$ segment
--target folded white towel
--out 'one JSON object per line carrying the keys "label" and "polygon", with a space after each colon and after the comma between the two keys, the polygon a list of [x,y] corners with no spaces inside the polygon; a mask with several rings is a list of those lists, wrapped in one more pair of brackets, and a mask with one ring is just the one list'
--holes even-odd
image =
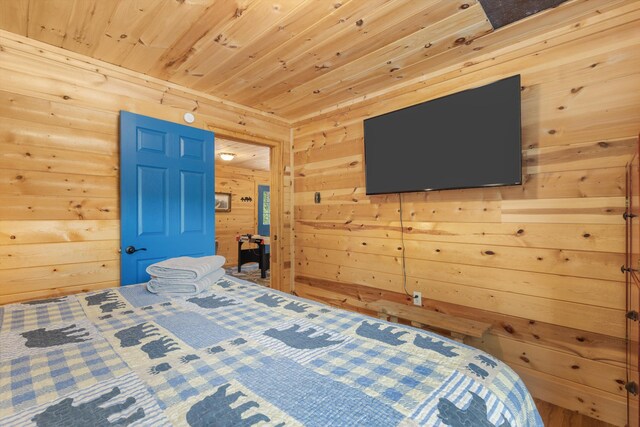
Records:
{"label": "folded white towel", "polygon": [[157,263],[151,265],[146,268],[146,272],[152,276],[160,278],[166,278],[182,280],[198,280],[210,273],[219,269],[225,264],[226,260],[223,256],[215,255],[196,258],[192,257],[181,257],[173,258]]}
{"label": "folded white towel", "polygon": [[221,268],[210,273],[198,280],[178,280],[162,278],[152,278],[147,284],[147,290],[153,293],[165,295],[186,296],[196,295],[206,290],[225,275],[225,270]]}

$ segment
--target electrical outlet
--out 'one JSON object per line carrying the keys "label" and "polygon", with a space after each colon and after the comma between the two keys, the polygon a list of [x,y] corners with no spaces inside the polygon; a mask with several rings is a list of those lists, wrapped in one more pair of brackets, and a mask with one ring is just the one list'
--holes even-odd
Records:
{"label": "electrical outlet", "polygon": [[413,304],[417,306],[422,306],[422,296],[421,292],[415,291],[413,293]]}

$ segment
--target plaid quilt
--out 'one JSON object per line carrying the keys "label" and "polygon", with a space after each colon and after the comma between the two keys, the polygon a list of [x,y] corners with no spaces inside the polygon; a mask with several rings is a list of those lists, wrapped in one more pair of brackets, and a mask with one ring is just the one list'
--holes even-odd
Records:
{"label": "plaid quilt", "polygon": [[510,368],[486,353],[432,333],[333,308],[226,276],[197,297],[169,298],[149,293],[142,284],[0,307],[0,426],[212,426],[415,426],[543,426],[533,401],[521,380]]}

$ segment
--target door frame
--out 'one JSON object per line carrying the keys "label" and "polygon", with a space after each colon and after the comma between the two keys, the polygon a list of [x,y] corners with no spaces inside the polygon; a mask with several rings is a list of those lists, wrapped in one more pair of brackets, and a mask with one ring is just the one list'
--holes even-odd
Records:
{"label": "door frame", "polygon": [[208,124],[206,128],[215,133],[216,137],[223,139],[229,139],[255,145],[268,147],[270,151],[270,234],[271,238],[270,245],[270,272],[271,288],[289,293],[293,290],[291,283],[283,283],[284,259],[283,223],[284,213],[284,185],[283,146],[286,142],[271,141],[263,139],[253,139],[249,136],[240,136],[236,133],[226,133],[224,129],[217,128]]}

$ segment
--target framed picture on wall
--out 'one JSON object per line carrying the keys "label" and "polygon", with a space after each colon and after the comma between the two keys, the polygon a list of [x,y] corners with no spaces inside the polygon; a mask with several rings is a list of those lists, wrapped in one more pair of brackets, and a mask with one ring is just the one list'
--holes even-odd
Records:
{"label": "framed picture on wall", "polygon": [[231,193],[227,193],[215,192],[215,212],[231,212]]}

